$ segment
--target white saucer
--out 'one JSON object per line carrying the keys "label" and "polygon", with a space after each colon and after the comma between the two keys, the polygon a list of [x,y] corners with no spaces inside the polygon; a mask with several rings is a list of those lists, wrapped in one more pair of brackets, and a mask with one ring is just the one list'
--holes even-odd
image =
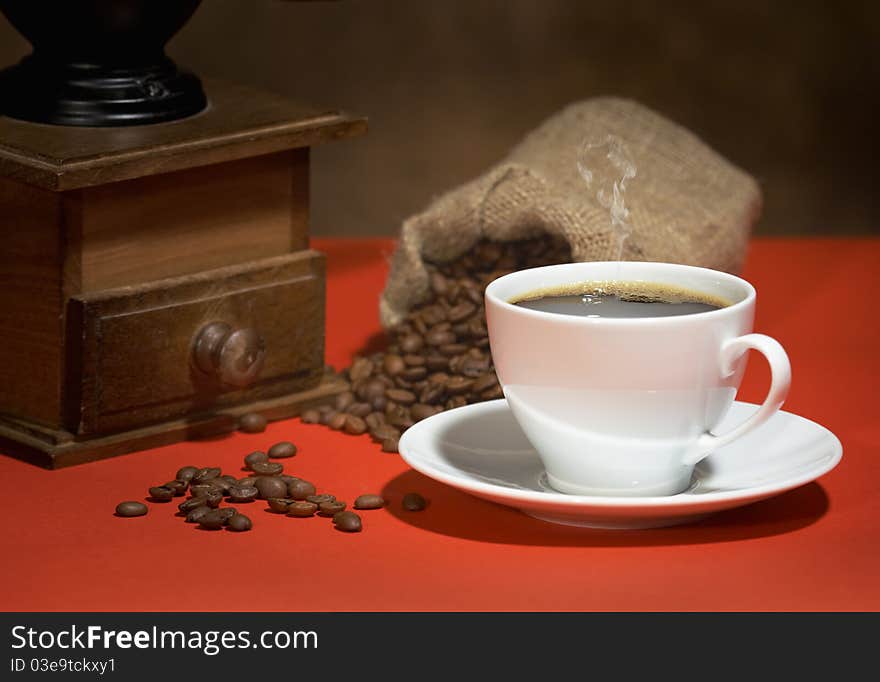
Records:
{"label": "white saucer", "polygon": [[[804,418],[782,411],[756,430],[712,454],[696,467],[691,487],[681,494],[662,497],[583,496],[558,493],[547,485],[539,458],[514,419],[504,399],[466,406],[440,413],[415,424],[403,434],[398,449],[406,462],[422,474],[487,500],[518,509],[531,516],[554,523],[608,529],[634,529],[658,527],[688,523],[715,512],[759,501],[812,481],[835,467],[842,457],[842,444],[829,430]],[[745,420],[758,406],[736,401],[718,430],[723,431]]]}

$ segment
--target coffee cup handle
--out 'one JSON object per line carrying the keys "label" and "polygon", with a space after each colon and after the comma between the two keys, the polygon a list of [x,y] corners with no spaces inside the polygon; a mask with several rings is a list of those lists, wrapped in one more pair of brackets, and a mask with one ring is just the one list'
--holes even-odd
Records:
{"label": "coffee cup handle", "polygon": [[745,352],[751,349],[761,352],[767,360],[771,371],[771,381],[768,393],[763,403],[753,415],[741,424],[724,434],[718,435],[708,432],[699,437],[693,448],[684,459],[686,466],[695,464],[719,448],[732,442],[764,423],[780,409],[787,395],[791,381],[791,371],[789,359],[783,347],[774,339],[766,335],[752,333],[726,341],[721,348],[721,369],[727,376],[734,372],[734,362]]}

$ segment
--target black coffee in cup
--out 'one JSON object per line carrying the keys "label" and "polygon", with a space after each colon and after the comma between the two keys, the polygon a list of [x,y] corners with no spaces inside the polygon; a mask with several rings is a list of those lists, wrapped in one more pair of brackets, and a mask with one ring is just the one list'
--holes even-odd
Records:
{"label": "black coffee in cup", "polygon": [[642,282],[613,281],[609,282],[588,282],[532,291],[512,299],[510,303],[533,310],[558,314],[597,318],[649,318],[679,316],[713,311],[728,306],[730,302],[718,296],[666,284]]}

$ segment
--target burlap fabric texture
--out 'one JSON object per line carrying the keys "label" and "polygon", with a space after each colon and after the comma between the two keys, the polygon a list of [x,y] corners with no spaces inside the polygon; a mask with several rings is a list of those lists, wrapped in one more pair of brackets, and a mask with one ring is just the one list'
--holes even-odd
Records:
{"label": "burlap fabric texture", "polygon": [[[448,263],[465,253],[481,238],[504,242],[545,234],[559,235],[570,244],[574,261],[607,260],[646,260],[692,264],[736,273],[741,267],[750,231],[761,211],[761,192],[755,180],[704,144],[696,135],[634,101],[603,97],[571,104],[525,137],[502,161],[477,178],[435,199],[424,211],[405,220],[380,304],[381,321],[387,328],[399,322],[409,309],[427,297],[429,284],[424,262]],[[603,177],[599,168],[589,185],[578,166],[589,144],[601,152],[604,139],[621,143],[635,166],[635,176],[627,179],[621,196],[628,212],[623,229],[611,219],[608,204],[597,194],[605,182],[606,197],[611,195],[613,181],[624,178]]]}

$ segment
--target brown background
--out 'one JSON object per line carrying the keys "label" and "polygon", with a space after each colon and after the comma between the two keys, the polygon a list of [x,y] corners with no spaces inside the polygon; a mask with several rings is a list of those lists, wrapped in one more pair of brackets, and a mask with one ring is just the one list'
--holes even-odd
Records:
{"label": "brown background", "polygon": [[[431,197],[482,172],[530,129],[571,101],[603,93],[635,98],[696,131],[716,149],[759,178],[765,193],[765,212],[759,228],[762,233],[880,232],[880,207],[875,197],[875,165],[880,154],[875,127],[880,68],[880,2],[680,2],[588,0],[390,0],[290,3],[267,0],[207,0],[169,48],[170,55],[199,73],[242,81],[316,103],[352,109],[371,117],[369,136],[320,148],[314,153],[314,234],[394,234],[404,217],[422,208]],[[0,25],[0,63],[11,63],[29,49],[4,21]]]}

